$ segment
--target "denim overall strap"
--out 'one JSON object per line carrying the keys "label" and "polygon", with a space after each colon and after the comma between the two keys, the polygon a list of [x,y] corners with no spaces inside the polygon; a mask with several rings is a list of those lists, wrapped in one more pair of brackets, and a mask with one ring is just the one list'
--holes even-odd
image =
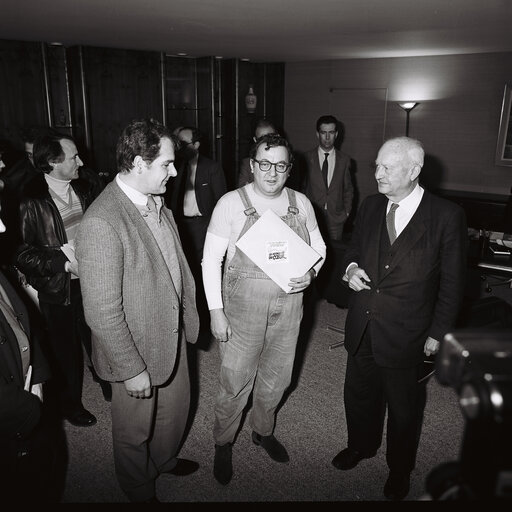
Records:
{"label": "denim overall strap", "polygon": [[[301,222],[297,207],[295,191],[286,187],[289,202],[288,213],[280,218],[303,239],[309,244],[309,233],[304,222]],[[258,278],[269,279],[261,270],[258,266],[253,263],[237,246],[235,253],[229,264],[225,266],[225,272],[229,270],[232,271],[236,269],[251,272],[257,272]],[[246,220],[238,238],[239,240],[247,231],[260,217],[258,213],[252,204],[248,195],[244,187],[237,189],[245,209]]]}

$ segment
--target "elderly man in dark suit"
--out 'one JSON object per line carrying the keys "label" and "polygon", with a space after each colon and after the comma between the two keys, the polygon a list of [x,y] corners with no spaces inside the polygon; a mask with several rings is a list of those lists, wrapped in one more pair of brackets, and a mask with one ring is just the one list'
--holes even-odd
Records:
{"label": "elderly man in dark suit", "polygon": [[418,182],[424,159],[424,150],[418,141],[402,136],[385,142],[377,155],[375,175],[380,193],[366,198],[360,207],[351,241],[344,259],[345,279],[352,291],[345,327],[345,346],[348,352],[344,397],[349,445],[333,459],[333,465],[342,470],[352,469],[363,459],[373,457],[381,444],[386,406],[388,414],[387,429],[387,462],[390,472],[384,487],[384,494],[388,499],[401,500],[409,493],[410,473],[414,468],[426,396],[425,386],[418,382],[424,357],[436,353],[445,333],[454,327],[463,296],[466,261],[467,227],[463,210],[455,204],[435,196],[422,188]]}
{"label": "elderly man in dark suit", "polygon": [[171,176],[175,176],[175,142],[168,128],[153,120],[132,121],[123,131],[117,145],[118,174],[86,212],[77,234],[76,250],[83,293],[85,315],[92,332],[93,362],[100,377],[112,382],[112,424],[115,467],[120,486],[131,502],[158,502],[155,492],[155,481],[162,472],[184,477],[200,467],[196,462],[177,458],[187,421],[190,401],[190,384],[186,343],[196,343],[198,328],[194,280],[182,249],[173,215],[163,204],[161,197]]}
{"label": "elderly man in dark suit", "polygon": [[316,122],[316,133],[320,145],[304,153],[306,167],[304,192],[313,204],[322,234],[327,246],[327,252],[326,265],[323,271],[323,276],[316,282],[321,294],[325,295],[327,286],[332,279],[332,274],[336,267],[336,263],[341,254],[343,232],[345,223],[352,210],[354,191],[351,174],[351,157],[345,153],[335,148],[335,143],[339,138],[339,122],[333,115],[323,115]]}

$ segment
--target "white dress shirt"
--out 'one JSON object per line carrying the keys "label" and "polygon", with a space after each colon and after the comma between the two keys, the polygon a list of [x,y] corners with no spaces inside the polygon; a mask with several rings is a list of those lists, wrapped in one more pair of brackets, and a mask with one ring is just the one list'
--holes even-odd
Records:
{"label": "white dress shirt", "polygon": [[318,145],[318,153],[320,169],[321,169],[325,158],[325,153],[328,153],[327,162],[328,160],[328,168],[327,183],[329,187],[331,181],[333,177],[336,160],[336,153],[334,147],[329,151],[325,151]]}

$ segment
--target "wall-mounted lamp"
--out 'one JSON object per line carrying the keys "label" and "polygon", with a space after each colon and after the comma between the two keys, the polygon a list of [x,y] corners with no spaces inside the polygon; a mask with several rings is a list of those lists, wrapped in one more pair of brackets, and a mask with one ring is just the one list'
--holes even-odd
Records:
{"label": "wall-mounted lamp", "polygon": [[420,104],[417,102],[404,102],[402,103],[398,103],[398,104],[406,113],[406,131],[405,135],[408,136],[409,134],[409,118],[411,110]]}

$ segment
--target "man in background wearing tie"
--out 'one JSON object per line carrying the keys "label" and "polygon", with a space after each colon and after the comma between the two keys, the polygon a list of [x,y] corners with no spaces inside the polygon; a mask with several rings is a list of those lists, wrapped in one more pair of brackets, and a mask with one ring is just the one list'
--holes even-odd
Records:
{"label": "man in background wearing tie", "polygon": [[305,194],[313,204],[318,222],[327,247],[326,263],[322,275],[317,281],[317,286],[321,295],[324,295],[326,287],[332,278],[332,273],[336,265],[336,258],[340,253],[344,225],[351,211],[353,202],[354,192],[351,175],[351,160],[350,156],[336,149],[334,145],[339,133],[338,128],[340,123],[333,115],[324,115],[317,120],[316,128],[319,145],[314,149],[307,151],[304,155],[306,163]]}
{"label": "man in background wearing tie", "polygon": [[76,253],[81,277],[85,315],[92,332],[93,362],[99,376],[112,383],[112,425],[114,458],[117,478],[123,491],[131,502],[156,502],[155,481],[163,473],[184,477],[196,471],[199,466],[196,462],[177,458],[188,418],[190,399],[190,384],[186,343],[196,343],[199,328],[195,299],[195,284],[180,243],[177,228],[171,211],[164,206],[161,197],[171,176],[175,176],[175,140],[167,128],[152,119],[131,122],[123,131],[117,144],[117,162],[119,173],[92,205],[82,220],[76,239]]}
{"label": "man in background wearing tie", "polygon": [[464,212],[458,205],[433,195],[421,187],[418,182],[424,159],[424,150],[419,142],[404,136],[386,141],[377,155],[375,175],[379,193],[366,198],[359,209],[352,237],[343,262],[346,271],[344,279],[352,290],[345,327],[345,347],[348,353],[344,397],[349,445],[332,460],[333,465],[340,470],[352,470],[362,459],[374,457],[381,444],[386,408],[388,412],[386,457],[389,474],[383,490],[388,499],[401,500],[409,493],[410,475],[414,467],[426,397],[425,383],[419,383],[424,357],[436,353],[445,334],[454,327],[463,296],[466,261],[467,228]]}

